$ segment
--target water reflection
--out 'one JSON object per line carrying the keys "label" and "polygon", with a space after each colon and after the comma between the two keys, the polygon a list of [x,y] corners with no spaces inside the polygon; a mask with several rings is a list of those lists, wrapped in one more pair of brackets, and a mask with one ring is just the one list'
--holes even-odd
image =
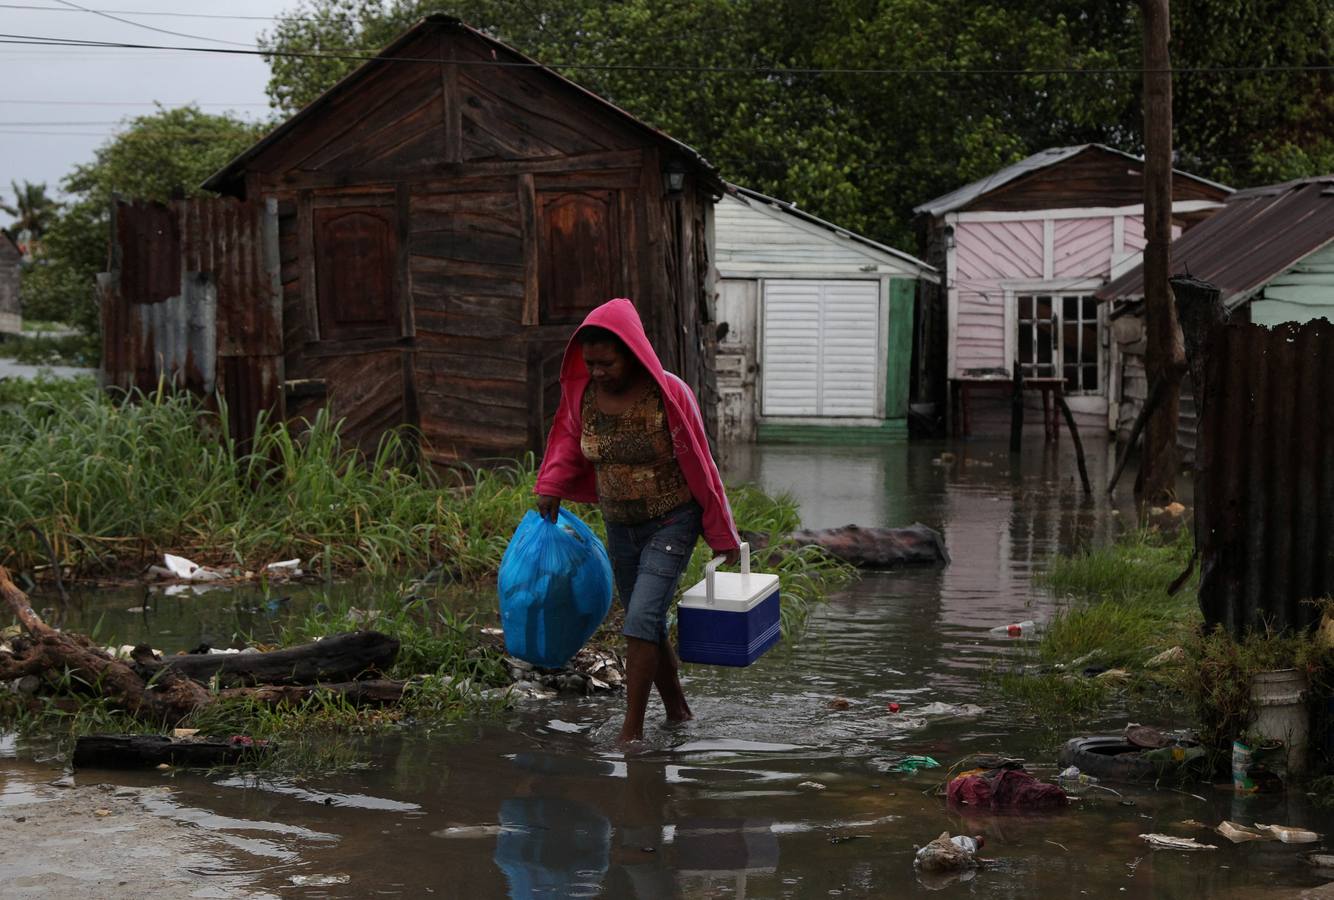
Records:
{"label": "water reflection", "polygon": [[608,819],[586,804],[565,798],[549,796],[511,797],[501,803],[498,816],[501,830],[497,837],[494,860],[506,877],[510,897],[519,900],[533,898],[593,897],[599,895],[609,861],[612,829]]}

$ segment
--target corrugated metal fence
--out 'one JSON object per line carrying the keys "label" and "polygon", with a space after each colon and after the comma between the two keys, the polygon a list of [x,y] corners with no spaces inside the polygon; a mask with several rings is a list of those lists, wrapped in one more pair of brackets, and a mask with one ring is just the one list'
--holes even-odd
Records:
{"label": "corrugated metal fence", "polygon": [[161,379],[202,396],[211,404],[220,395],[228,406],[232,436],[245,445],[252,438],[257,414],[266,410],[276,417],[283,417],[282,314],[276,203],[252,204],[217,197],[176,200],[168,204],[117,201],[113,207],[111,271],[98,277],[103,333],[102,381],[107,388],[153,390]]}
{"label": "corrugated metal fence", "polygon": [[[1334,325],[1324,319],[1269,329],[1249,323],[1222,323],[1220,307],[1196,319],[1203,342],[1193,354],[1192,367],[1203,371],[1205,383],[1196,466],[1196,539],[1201,562],[1200,602],[1208,625],[1220,624],[1238,637],[1250,628],[1309,628],[1320,616],[1309,600],[1334,595]],[[1182,324],[1189,330],[1191,319],[1183,303]]]}

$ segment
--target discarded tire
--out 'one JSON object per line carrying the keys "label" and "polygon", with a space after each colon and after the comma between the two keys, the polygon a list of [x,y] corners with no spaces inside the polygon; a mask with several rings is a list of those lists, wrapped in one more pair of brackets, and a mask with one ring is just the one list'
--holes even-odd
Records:
{"label": "discarded tire", "polygon": [[1132,744],[1123,735],[1076,737],[1065,744],[1058,757],[1061,766],[1075,766],[1083,773],[1101,779],[1132,782],[1153,780],[1181,769],[1181,763],[1159,761],[1148,757],[1142,749]]}

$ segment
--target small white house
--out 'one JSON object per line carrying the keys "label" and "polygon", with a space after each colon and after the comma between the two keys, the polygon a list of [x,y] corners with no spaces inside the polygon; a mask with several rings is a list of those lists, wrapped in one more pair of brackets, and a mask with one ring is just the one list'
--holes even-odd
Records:
{"label": "small white house", "polygon": [[914,315],[920,288],[940,282],[935,269],[916,258],[815,217],[790,204],[734,185],[715,207],[716,267],[719,275],[717,317],[720,335],[717,350],[720,436],[723,442],[808,441],[876,442],[905,437],[915,331]]}

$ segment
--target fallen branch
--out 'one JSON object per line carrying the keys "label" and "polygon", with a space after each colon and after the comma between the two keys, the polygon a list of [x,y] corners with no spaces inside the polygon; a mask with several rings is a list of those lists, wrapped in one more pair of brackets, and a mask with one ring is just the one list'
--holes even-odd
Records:
{"label": "fallen branch", "polygon": [[1071,411],[1064,397],[1060,392],[1056,392],[1055,399],[1062,413],[1068,429],[1071,435],[1076,455],[1077,466],[1085,494],[1093,494],[1087,470],[1084,449]]}
{"label": "fallen branch", "polygon": [[15,585],[6,569],[0,566],[0,597],[17,618],[33,641],[15,641],[14,654],[0,656],[0,681],[51,670],[64,671],[138,718],[158,722],[176,722],[212,702],[212,697],[202,685],[177,673],[165,671],[149,685],[127,664],[111,657],[82,636],[64,633],[46,624],[34,611],[26,594]]}

